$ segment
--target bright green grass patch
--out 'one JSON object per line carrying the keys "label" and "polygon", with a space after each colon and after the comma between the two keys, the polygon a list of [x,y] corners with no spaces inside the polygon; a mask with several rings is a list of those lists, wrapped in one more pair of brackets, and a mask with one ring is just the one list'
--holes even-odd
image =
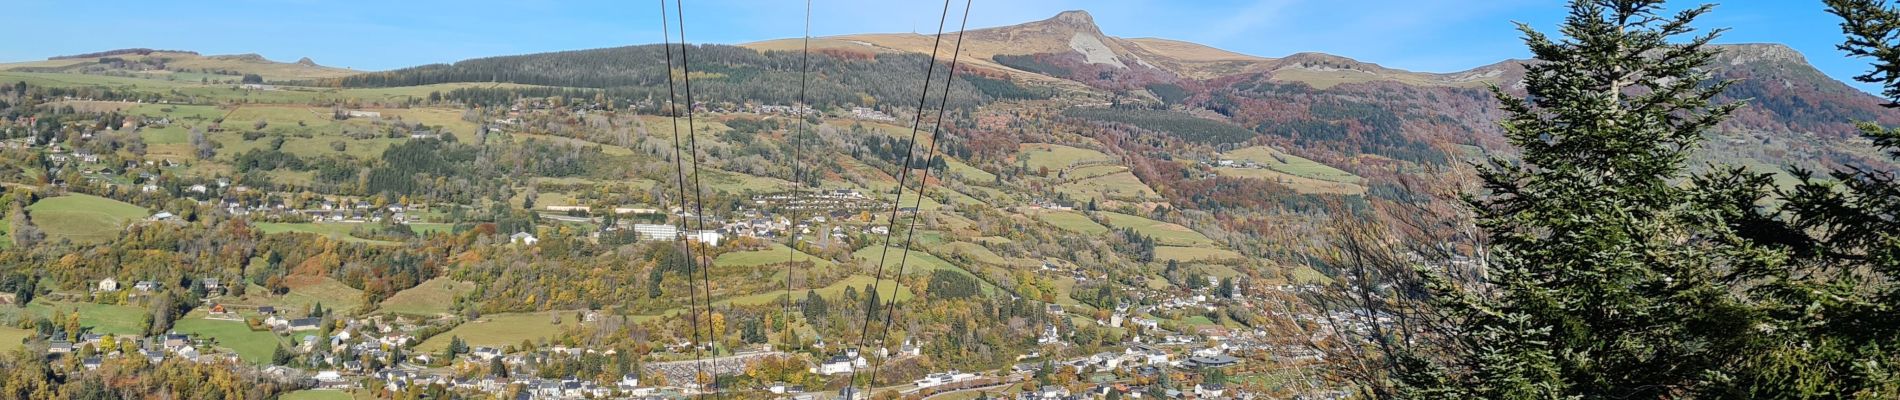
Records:
{"label": "bright green grass patch", "polygon": [[[908,254],[904,269],[906,274],[926,274],[939,269],[967,272],[945,260],[924,251],[912,250]],[[888,255],[882,253],[885,246],[879,244],[868,246],[853,253],[854,257],[863,261],[875,267],[882,254],[886,273],[895,273],[902,257],[905,253],[903,248],[894,246],[890,248]]]}
{"label": "bright green grass patch", "polygon": [[393,242],[381,241],[358,238],[349,234],[356,227],[375,225],[366,223],[267,223],[254,224],[261,230],[267,234],[290,233],[308,233],[321,235],[344,241],[378,244],[396,244]]}
{"label": "bright green grass patch", "polygon": [[1300,283],[1314,283],[1327,284],[1332,282],[1332,278],[1317,270],[1311,268],[1307,266],[1302,265],[1291,268],[1288,272],[1293,281]]}
{"label": "bright green grass patch", "polygon": [[1363,195],[1367,191],[1365,187],[1355,183],[1340,182],[1304,177],[1270,169],[1255,168],[1217,167],[1215,173],[1224,176],[1265,180],[1286,186],[1300,193],[1317,194]]}
{"label": "bright green grass patch", "polygon": [[1055,189],[1076,199],[1116,199],[1137,201],[1156,200],[1160,199],[1159,195],[1130,172],[1121,172],[1072,182],[1059,186]]}
{"label": "bright green grass patch", "polygon": [[142,104],[131,107],[123,112],[129,115],[137,115],[149,118],[170,118],[172,127],[208,126],[211,121],[224,117],[227,112],[214,106],[204,105],[155,104]]}
{"label": "bright green grass patch", "polygon": [[[352,139],[340,136],[317,135],[311,138],[289,137],[285,142],[282,151],[301,157],[312,157],[341,154],[348,155],[362,159],[372,159],[379,158],[383,151],[395,144],[410,140],[406,138],[393,138],[381,137],[370,139]],[[261,139],[249,145],[240,145],[233,147],[234,143],[242,143],[241,139],[232,133],[234,141],[219,140],[228,147],[220,151],[220,158],[228,155],[233,158],[248,147],[261,147],[270,143],[267,139]],[[344,151],[338,152],[331,144],[336,141],[344,141]]]}
{"label": "bright green grass patch", "polygon": [[1013,240],[1002,236],[984,236],[973,239],[981,244],[998,245],[1013,243]]}
{"label": "bright green grass patch", "polygon": [[108,240],[117,235],[125,224],[149,216],[150,212],[144,208],[115,200],[83,194],[73,194],[64,196],[43,199],[29,206],[28,210],[33,221],[51,240],[68,239],[78,242],[98,242]]}
{"label": "bright green grass patch", "polygon": [[269,295],[263,287],[255,285],[247,286],[246,297],[231,303],[232,305],[257,306],[272,306],[296,316],[300,316],[313,305],[320,303],[328,310],[343,312],[352,311],[362,304],[362,292],[331,278],[315,278],[304,276],[293,276],[290,290],[287,294],[280,296]]}
{"label": "bright green grass patch", "polygon": [[1059,305],[1076,307],[1093,308],[1073,298],[1074,288],[1077,283],[1072,277],[1063,276],[1048,280],[1056,291],[1054,298]]}
{"label": "bright green grass patch", "polygon": [[253,331],[244,321],[214,320],[204,319],[205,313],[195,312],[176,322],[174,330],[181,333],[193,334],[214,339],[217,346],[229,349],[247,363],[256,364],[269,363],[274,350],[285,343],[278,336],[268,331]]}
{"label": "bright green grass patch", "polygon": [[90,328],[93,333],[124,335],[137,335],[144,332],[143,322],[148,310],[140,307],[117,305],[107,305],[91,303],[76,303],[36,301],[24,308],[26,312],[37,315],[50,317],[55,309],[64,315],[76,311],[80,314],[80,323],[82,327]]}
{"label": "bright green grass patch", "polygon": [[142,140],[149,145],[181,144],[189,142],[189,130],[181,125],[171,125],[163,128],[143,128],[139,131]]}
{"label": "bright green grass patch", "polygon": [[0,71],[0,81],[13,82],[24,81],[31,85],[51,87],[79,87],[100,86],[122,88],[131,88],[136,87],[157,90],[190,86],[199,86],[197,82],[176,82],[142,79],[138,78],[75,74],[4,71]]}
{"label": "bright green grass patch", "polygon": [[1079,167],[1062,174],[1061,178],[1072,180],[1081,180],[1110,175],[1130,170],[1127,167],[1119,165],[1106,165],[1091,165]]}
{"label": "bright green grass patch", "polygon": [[1240,276],[1240,272],[1229,266],[1216,264],[1201,264],[1190,267],[1208,275],[1219,278],[1231,278]]}
{"label": "bright green grass patch", "polygon": [[424,235],[443,232],[451,232],[455,224],[443,223],[424,223],[418,222],[407,224],[411,230],[418,234]]}
{"label": "bright green grass patch", "polygon": [[1215,322],[1203,315],[1195,315],[1190,317],[1179,320],[1183,324],[1188,326],[1195,327],[1210,325],[1215,325]]}
{"label": "bright green grass patch", "polygon": [[1172,260],[1177,261],[1218,261],[1238,259],[1242,257],[1239,253],[1230,250],[1204,247],[1156,246],[1155,251],[1155,259],[1162,261]]}
{"label": "bright green grass patch", "polygon": [[1037,171],[1046,168],[1053,172],[1079,164],[1105,162],[1113,162],[1113,158],[1099,151],[1057,144],[1035,143],[1021,144],[1017,156],[1019,162],[1027,166],[1030,171]]}
{"label": "bright green grass patch", "polygon": [[1143,235],[1151,236],[1164,245],[1185,246],[1212,246],[1216,244],[1204,235],[1184,226],[1131,215],[1111,212],[1098,212],[1108,221],[1109,225],[1119,228],[1130,228]]}
{"label": "bright green grass patch", "polygon": [[710,191],[734,193],[759,192],[773,192],[782,191],[790,187],[789,182],[780,179],[756,176],[714,169],[703,169],[701,172],[700,183]]}
{"label": "bright green grass patch", "polygon": [[1007,265],[1009,261],[997,254],[980,244],[965,242],[955,242],[943,247],[947,249],[949,254],[957,254],[976,262],[995,265]]}
{"label": "bright green grass patch", "polygon": [[[808,288],[794,288],[796,298],[802,299],[805,291],[809,289],[828,299],[840,299],[847,288],[855,288],[862,294],[865,288],[878,281],[870,275],[852,275],[844,279],[821,288],[812,289]],[[728,304],[750,306],[769,304],[777,304],[785,294],[782,290],[778,290],[714,301],[714,305],[724,305]],[[899,301],[908,300],[914,296],[908,286],[892,286],[892,280],[884,279],[880,287],[881,299],[889,299],[892,293],[896,293]]]}
{"label": "bright green grass patch", "polygon": [[15,350],[23,348],[25,340],[37,334],[36,332],[12,327],[0,327],[0,352],[5,352],[9,353]]}
{"label": "bright green grass patch", "polygon": [[1058,228],[1087,235],[1097,235],[1107,233],[1110,229],[1090,219],[1081,213],[1073,211],[1047,211],[1037,214],[1038,218]]}
{"label": "bright green grass patch", "polygon": [[436,278],[424,282],[412,288],[400,291],[380,303],[380,310],[389,313],[420,315],[435,315],[449,312],[449,308],[457,297],[474,289],[474,283],[456,281],[448,278]]}
{"label": "bright green grass patch", "polygon": [[[447,332],[434,336],[417,346],[417,351],[438,352],[447,347],[452,337],[459,337],[471,346],[484,346],[501,347],[520,343],[524,340],[534,341],[556,335],[565,325],[579,323],[575,320],[573,311],[550,311],[546,312],[488,314],[477,320],[461,324]],[[552,322],[557,316],[560,320],[559,324]]]}
{"label": "bright green grass patch", "polygon": [[946,164],[948,167],[948,173],[961,177],[965,182],[978,185],[995,183],[996,175],[987,171],[972,166],[960,160],[946,157]]}
{"label": "bright green grass patch", "polygon": [[251,130],[257,120],[265,120],[268,124],[266,131],[298,126],[299,122],[307,126],[331,126],[340,124],[333,117],[331,109],[308,106],[286,105],[282,106],[262,105],[245,105],[227,114],[226,129]]}
{"label": "bright green grass patch", "polygon": [[830,261],[801,252],[796,252],[781,244],[773,243],[766,249],[762,250],[730,252],[722,254],[714,260],[716,266],[738,266],[749,267],[785,263],[789,258],[797,262],[811,262],[821,268],[828,268],[833,265]]}
{"label": "bright green grass patch", "polygon": [[1253,161],[1273,170],[1308,178],[1347,183],[1358,183],[1364,180],[1360,176],[1308,159],[1296,156],[1265,146],[1254,146],[1231,151],[1223,154],[1222,158]]}

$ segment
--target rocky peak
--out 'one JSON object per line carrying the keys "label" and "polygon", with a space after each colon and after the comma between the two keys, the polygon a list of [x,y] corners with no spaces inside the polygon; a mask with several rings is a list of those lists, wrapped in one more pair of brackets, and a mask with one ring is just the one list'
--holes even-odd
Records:
{"label": "rocky peak", "polygon": [[1087,11],[1079,10],[1072,10],[1062,12],[1046,21],[1050,22],[1082,27],[1088,27],[1092,28],[1096,26],[1091,15]]}
{"label": "rocky peak", "polygon": [[1774,43],[1752,43],[1748,44],[1733,44],[1717,45],[1711,46],[1723,53],[1714,62],[1718,64],[1737,65],[1760,63],[1789,63],[1807,65],[1808,63],[1805,58],[1800,52],[1785,45]]}

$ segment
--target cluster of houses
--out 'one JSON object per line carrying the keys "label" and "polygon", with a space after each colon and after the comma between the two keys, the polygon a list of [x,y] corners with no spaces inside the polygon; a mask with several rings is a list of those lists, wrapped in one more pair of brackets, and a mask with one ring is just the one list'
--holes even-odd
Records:
{"label": "cluster of houses", "polygon": [[89,347],[96,350],[93,354],[80,360],[80,365],[87,369],[97,369],[107,358],[138,357],[155,364],[174,358],[200,363],[239,364],[240,360],[235,354],[214,352],[204,348],[205,344],[187,335],[172,333],[148,337],[132,336],[110,336],[93,333],[81,334],[76,341],[66,340],[69,336],[63,332],[55,332],[45,338],[45,353],[49,358],[80,357],[81,349]]}
{"label": "cluster of houses", "polygon": [[798,192],[785,192],[754,196],[752,200],[758,207],[786,211],[804,211],[815,210],[838,211],[853,213],[860,211],[874,211],[887,208],[884,202],[873,199],[866,195],[855,190],[847,189],[836,189]]}
{"label": "cluster of houses", "polygon": [[885,122],[896,121],[895,117],[875,109],[866,107],[852,107],[848,115],[851,118],[863,120],[878,121]]}

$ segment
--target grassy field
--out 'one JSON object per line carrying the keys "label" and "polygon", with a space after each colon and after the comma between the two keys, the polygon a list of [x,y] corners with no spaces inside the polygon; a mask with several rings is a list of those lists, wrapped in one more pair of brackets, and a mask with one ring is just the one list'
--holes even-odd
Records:
{"label": "grassy field", "polygon": [[1178,261],[1213,261],[1232,260],[1242,258],[1240,254],[1231,250],[1203,247],[1156,246],[1155,251],[1155,259],[1161,261],[1173,260]]}
{"label": "grassy field", "polygon": [[1112,199],[1138,201],[1155,200],[1162,199],[1154,190],[1142,182],[1130,172],[1120,172],[1076,181],[1058,186],[1056,190],[1066,194],[1075,199]]}
{"label": "grassy field", "polygon": [[1082,303],[1074,298],[1073,299],[1074,288],[1078,282],[1072,277],[1064,276],[1060,276],[1048,280],[1052,285],[1055,290],[1055,302],[1057,304],[1069,307],[1079,307],[1093,309],[1093,307]]}
{"label": "grassy field", "polygon": [[1115,159],[1099,151],[1057,144],[1035,143],[1027,143],[1019,146],[1019,150],[1017,155],[1018,161],[1026,165],[1030,171],[1037,171],[1043,168],[1055,171],[1079,164],[1103,162],[1111,162]]}
{"label": "grassy field", "polygon": [[1178,320],[1185,325],[1192,327],[1196,327],[1210,325],[1215,325],[1215,322],[1203,315],[1195,315]]}
{"label": "grassy field", "polygon": [[996,254],[984,246],[979,244],[966,242],[954,242],[944,247],[948,254],[958,254],[980,263],[996,265],[1008,265],[1008,260]]}
{"label": "grassy field", "polygon": [[[844,279],[821,288],[814,289],[819,295],[829,299],[837,299],[842,297],[846,288],[857,288],[860,292],[878,280],[868,275],[852,275]],[[715,301],[714,305],[737,305],[752,306],[768,304],[777,304],[784,295],[783,290],[779,290],[719,300]],[[883,284],[879,289],[883,294],[882,298],[887,300],[894,290],[900,301],[909,299],[913,296],[908,286],[892,286],[890,279],[884,279]],[[795,295],[802,300],[803,292],[810,288],[794,288]]]}
{"label": "grassy field", "polygon": [[246,105],[230,112],[226,118],[227,127],[238,127],[244,130],[249,130],[254,122],[261,119],[267,121],[270,126],[265,129],[286,128],[296,126],[301,123],[307,126],[339,126],[341,123],[333,119],[331,109],[326,107],[287,105]]}
{"label": "grassy field", "polygon": [[[191,96],[201,100],[233,100],[256,104],[325,104],[344,100],[375,101],[389,103],[401,102],[408,99],[425,97],[431,92],[447,92],[460,88],[525,88],[537,86],[505,83],[451,83],[383,88],[362,88],[344,89],[317,87],[278,86],[278,90],[262,91],[239,89],[236,85],[216,83],[204,84],[195,79],[178,79],[168,80],[156,75],[149,77],[127,77],[58,73],[43,73],[8,71],[0,71],[0,81],[11,82],[24,81],[36,86],[72,88],[81,87],[106,87],[124,91],[154,93],[176,98]],[[268,70],[279,66],[302,67],[292,64],[275,64],[264,66],[267,70],[262,72],[267,78],[274,79],[282,71]],[[174,61],[173,66],[182,65]]]}
{"label": "grassy field", "polygon": [[790,187],[789,182],[781,179],[762,177],[714,169],[702,169],[701,184],[710,192],[744,193],[749,192],[773,192],[782,191]]}
{"label": "grassy field", "polygon": [[13,351],[24,347],[24,340],[36,334],[36,332],[26,330],[12,327],[0,327],[0,352],[5,352],[9,353]]}
{"label": "grassy field", "polygon": [[1047,211],[1036,214],[1038,218],[1061,229],[1088,235],[1097,235],[1109,232],[1109,228],[1093,221],[1081,213],[1073,211]]}
{"label": "grassy field", "polygon": [[1193,265],[1192,268],[1209,276],[1220,278],[1230,278],[1240,276],[1240,272],[1229,266],[1216,264],[1203,264],[1199,265]]}
{"label": "grassy field", "polygon": [[244,321],[212,320],[204,319],[205,312],[194,312],[174,323],[174,330],[181,333],[193,334],[214,339],[217,346],[231,350],[247,363],[256,364],[265,364],[271,362],[270,358],[276,348],[284,343],[278,336],[268,331],[253,331]]}
{"label": "grassy field", "polygon": [[48,240],[70,239],[76,242],[98,242],[108,240],[117,235],[126,223],[145,218],[151,213],[144,208],[115,200],[82,194],[64,196],[42,199],[27,208],[34,223],[44,231]]}
{"label": "grassy field", "polygon": [[474,289],[475,284],[457,281],[447,278],[436,278],[423,282],[415,287],[398,292],[380,303],[380,310],[389,313],[420,315],[436,315],[448,312],[456,297]]}
{"label": "grassy field", "polygon": [[741,266],[748,267],[783,263],[787,261],[789,253],[794,261],[805,262],[812,262],[821,268],[830,268],[833,264],[829,261],[801,252],[792,253],[790,248],[778,243],[773,243],[766,249],[762,250],[731,252],[722,254],[715,259],[714,266]]}
{"label": "grassy field", "polygon": [[1254,146],[1230,151],[1221,156],[1226,159],[1247,160],[1261,164],[1267,168],[1301,177],[1343,183],[1359,183],[1364,180],[1356,175],[1312,160],[1296,156],[1265,146]]}
{"label": "grassy field", "polygon": [[265,222],[254,224],[261,230],[267,234],[290,233],[308,233],[321,235],[344,241],[377,244],[397,244],[393,242],[372,240],[354,237],[349,234],[356,227],[374,224],[358,223],[273,223]]}
{"label": "grassy field", "polygon": [[55,73],[20,72],[14,71],[0,71],[0,81],[13,82],[26,81],[29,85],[51,87],[87,87],[144,88],[158,90],[190,86],[202,86],[195,82],[178,82],[124,77]]}
{"label": "grassy field", "polygon": [[[564,324],[575,324],[574,311],[552,311],[548,312],[491,314],[483,316],[477,320],[464,323],[449,331],[435,336],[417,346],[417,351],[438,352],[447,346],[452,337],[459,337],[471,346],[490,346],[499,347],[517,344],[524,340],[532,341],[552,336],[560,331]],[[562,320],[560,324],[552,323],[555,314]]]}
{"label": "grassy field", "polygon": [[1220,167],[1215,169],[1216,173],[1223,176],[1266,180],[1287,186],[1297,192],[1308,194],[1326,194],[1363,195],[1367,188],[1357,183],[1338,182],[1304,177],[1270,169],[1252,168]]}
{"label": "grassy field", "polygon": [[1303,265],[1291,268],[1288,272],[1293,281],[1301,283],[1313,283],[1326,284],[1332,282],[1332,279],[1319,271]]}
{"label": "grassy field", "polygon": [[44,316],[50,316],[54,310],[64,313],[79,312],[81,326],[90,328],[93,333],[124,335],[134,335],[142,333],[144,329],[143,322],[148,310],[140,307],[116,305],[106,305],[91,303],[75,303],[36,301],[24,308],[27,313]]}
{"label": "grassy field", "polygon": [[477,124],[462,119],[462,110],[443,108],[406,108],[404,109],[367,109],[367,111],[380,112],[383,119],[391,121],[398,120],[408,123],[419,123],[434,127],[440,127],[445,129],[461,138],[472,138],[477,128]]}
{"label": "grassy field", "polygon": [[[908,253],[907,261],[903,262],[906,274],[927,274],[934,270],[943,269],[963,272],[967,272],[945,260],[924,251],[913,250]],[[891,247],[887,255],[883,254],[883,245],[870,245],[853,253],[854,257],[874,267],[882,254],[884,261],[885,270],[887,274],[895,273],[900,262],[900,256],[904,256],[904,249],[899,247]]]}
{"label": "grassy field", "polygon": [[1063,178],[1071,180],[1081,180],[1109,175],[1130,170],[1126,166],[1107,164],[1101,165],[1091,165],[1078,167],[1063,174]]}
{"label": "grassy field", "polygon": [[995,182],[996,175],[975,167],[956,159],[945,157],[948,173],[960,176],[963,181],[973,184],[990,184]]}
{"label": "grassy field", "polygon": [[292,276],[287,285],[291,288],[288,294],[281,296],[269,296],[264,288],[254,285],[248,287],[244,298],[231,303],[235,305],[260,306],[270,305],[289,312],[295,316],[301,316],[304,310],[320,302],[326,309],[344,311],[353,310],[360,306],[362,301],[362,291],[350,287],[337,280],[326,277]]}
{"label": "grassy field", "polygon": [[1155,238],[1159,244],[1177,246],[1212,246],[1216,244],[1204,235],[1189,228],[1176,224],[1158,221],[1142,217],[1111,212],[1098,212],[1108,221],[1109,225],[1119,228],[1130,228],[1142,234]]}

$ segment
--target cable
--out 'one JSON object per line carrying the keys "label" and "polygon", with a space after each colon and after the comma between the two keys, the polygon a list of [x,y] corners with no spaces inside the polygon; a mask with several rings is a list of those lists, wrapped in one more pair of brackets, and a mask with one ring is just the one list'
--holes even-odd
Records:
{"label": "cable", "polygon": [[[685,211],[684,203],[686,199],[686,180],[680,146],[677,104],[677,95],[672,72],[673,62],[665,0],[659,0],[663,25],[663,49],[666,54],[667,67],[665,72],[669,88],[668,111],[672,123],[674,158],[682,211]],[[684,217],[681,217],[674,239],[679,242],[682,255],[687,257],[688,268],[686,272],[689,286],[689,320],[691,325],[694,351],[695,373],[694,381],[705,372],[701,350],[701,341],[698,320],[697,291],[693,287],[691,274],[696,260],[692,257],[693,253],[685,236],[687,225]],[[682,36],[682,60],[684,60],[684,40]]]}
{"label": "cable", "polygon": [[[806,109],[807,77],[809,66],[809,55],[811,0],[806,1],[805,25],[800,76],[800,90],[797,106],[794,110],[796,129],[792,138],[788,141],[791,146],[792,160],[792,200],[798,200],[803,193],[802,186],[805,177],[800,153],[799,136],[803,136],[805,124],[802,110]],[[791,226],[788,227],[789,237],[785,279],[786,295],[782,305],[782,320],[785,325],[786,332],[792,332],[791,305],[794,294],[793,283],[794,264],[797,252],[798,234],[797,224],[802,220],[799,207],[794,206],[792,212]]]}
{"label": "cable", "polygon": [[[705,230],[703,191],[696,141],[697,136],[694,124],[694,102],[692,92],[690,66],[683,11],[683,6],[679,0],[675,0],[675,13],[679,20],[678,28],[681,39],[680,50],[682,74],[686,105],[687,135],[689,146],[688,150],[693,170],[695,218],[699,229]],[[701,262],[699,268],[702,278],[701,286],[704,290],[708,320],[707,332],[709,340],[717,341],[717,333],[710,322],[714,314],[712,307],[712,296],[710,288],[710,262]],[[715,363],[711,385],[717,391],[718,368]],[[688,253],[689,260],[698,260],[699,252]],[[711,351],[717,357],[716,344]]]}
{"label": "cable", "polygon": [[[916,223],[921,217],[921,204],[925,196],[930,175],[931,161],[935,159],[937,150],[942,140],[944,116],[947,112],[947,105],[956,66],[960,58],[960,49],[964,32],[967,28],[967,23],[972,0],[966,0],[966,7],[962,16],[955,46],[953,48],[953,57],[946,75],[939,107],[939,113],[933,129],[931,140],[923,168],[922,175],[913,208],[919,210],[912,215],[906,230],[905,245],[901,254],[897,276],[903,276],[914,239]],[[885,308],[887,315],[884,321],[884,328],[880,335],[880,346],[888,345],[888,331],[895,322],[894,317],[897,296],[893,295]],[[873,365],[870,380],[874,382],[884,360],[880,358],[878,362]]]}
{"label": "cable", "polygon": [[[902,195],[913,158],[915,144],[928,98],[928,89],[934,76],[935,64],[949,10],[950,0],[944,0],[944,4],[929,60],[926,65],[926,74],[917,112],[913,119],[913,124],[903,161],[900,165],[895,198],[893,200],[890,222],[891,226],[886,231],[883,246],[878,262],[871,293],[867,300],[865,322],[861,330],[858,351],[863,354],[868,339],[870,322],[876,310],[876,298],[881,290],[881,283],[890,247],[894,225],[901,209]],[[854,385],[860,369],[854,369],[848,387]],[[867,391],[875,383],[867,381]],[[896,297],[896,286],[892,295]]]}

